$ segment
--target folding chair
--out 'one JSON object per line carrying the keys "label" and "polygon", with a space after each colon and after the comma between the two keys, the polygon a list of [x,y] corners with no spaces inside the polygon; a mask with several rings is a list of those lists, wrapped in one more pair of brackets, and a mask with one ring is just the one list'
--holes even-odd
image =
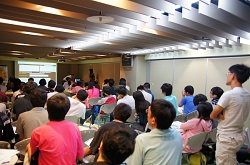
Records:
{"label": "folding chair", "polygon": [[186,119],[186,115],[184,114],[183,114],[176,116],[176,117],[174,121],[186,122],[187,120]]}
{"label": "folding chair", "polygon": [[137,110],[133,109],[132,110],[131,116],[125,121],[128,123],[134,123],[136,118],[135,115],[136,111]]}
{"label": "folding chair", "polygon": [[[183,148],[184,150],[188,145],[190,148],[191,152],[187,152],[183,151],[184,152],[182,153],[187,155],[186,158],[187,162],[188,160],[188,155],[192,154],[196,153],[197,151],[197,149],[200,157],[200,164],[204,165],[205,163],[202,158],[202,154],[201,154],[200,150],[202,147],[202,146],[205,142],[207,138],[208,134],[208,132],[203,132],[192,136],[188,138],[186,143]],[[192,152],[193,151],[195,152]]]}
{"label": "folding chair", "polygon": [[90,98],[88,101],[88,102],[91,106],[92,108],[93,105],[97,105],[98,101],[102,98],[100,97],[93,97],[95,98]]}
{"label": "folding chair", "polygon": [[186,121],[190,120],[190,119],[198,117],[198,111],[193,111],[195,112],[192,112],[186,115]]}
{"label": "folding chair", "polygon": [[79,122],[80,118],[76,116],[65,116],[65,120],[75,123],[75,124],[79,125]]}
{"label": "folding chair", "polygon": [[80,131],[81,133],[82,140],[84,147],[85,149],[85,147],[89,147],[89,145],[84,142],[86,142],[94,137],[94,135],[96,131],[97,130],[87,129],[89,130],[84,130]]}
{"label": "folding chair", "polygon": [[9,149],[10,147],[10,143],[9,143],[5,141],[0,141],[0,148],[3,149]]}
{"label": "folding chair", "polygon": [[[113,111],[115,108],[117,104],[115,103],[111,103],[113,104],[105,104],[101,106],[99,113],[96,119],[97,119],[97,123],[99,127],[101,126],[100,121],[101,118],[104,122],[104,124],[106,123],[106,119],[110,117],[110,115]],[[104,112],[104,114],[101,114],[101,112]]]}
{"label": "folding chair", "polygon": [[26,148],[27,146],[30,142],[30,138],[26,138],[28,139],[25,139],[21,141],[20,141],[14,145],[14,149],[17,149],[19,152],[19,161],[17,162],[23,161],[26,153]]}

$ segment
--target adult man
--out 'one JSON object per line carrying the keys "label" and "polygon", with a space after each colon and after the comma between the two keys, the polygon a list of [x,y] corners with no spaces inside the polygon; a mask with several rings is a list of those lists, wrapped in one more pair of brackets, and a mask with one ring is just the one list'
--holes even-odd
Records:
{"label": "adult man", "polygon": [[157,99],[152,102],[151,106],[148,110],[148,123],[153,129],[148,133],[144,133],[137,136],[136,141],[135,149],[133,154],[127,159],[127,163],[133,165],[168,165],[166,164],[173,165],[181,165],[182,151],[182,139],[181,134],[177,131],[170,128],[173,121],[175,119],[176,113],[175,109],[171,103],[163,99]]}
{"label": "adult man", "polygon": [[146,82],[144,84],[144,88],[146,92],[150,93],[152,96],[152,102],[154,99],[154,95],[150,89],[150,83]]}
{"label": "adult man", "polygon": [[27,111],[31,110],[33,107],[30,101],[30,95],[31,91],[35,89],[36,87],[37,89],[37,85],[36,82],[30,81],[31,82],[27,82],[24,87],[23,91],[24,97],[23,97],[16,99],[13,105],[13,116],[15,120],[17,120],[20,114]]}
{"label": "adult man", "polygon": [[227,78],[226,85],[231,86],[231,90],[226,92],[222,95],[213,111],[210,116],[212,119],[216,119],[220,118],[221,120],[218,125],[216,149],[216,164],[219,165],[234,165],[237,163],[236,156],[236,152],[241,148],[245,141],[244,130],[243,132],[244,123],[249,115],[250,99],[250,92],[243,88],[242,84],[249,79],[250,73],[250,69],[248,66],[241,64],[237,64],[230,67],[227,74]]}
{"label": "adult man", "polygon": [[103,165],[118,164],[122,164],[128,156],[129,156],[133,153],[135,144],[135,140],[133,134],[133,133],[129,127],[121,127],[117,126],[112,128],[105,133],[99,148],[99,155],[97,160],[98,161],[93,163],[89,163],[89,165]]}
{"label": "adult man", "polygon": [[[128,128],[128,126],[123,123],[130,117],[132,111],[130,106],[126,104],[122,103],[121,103],[117,105],[114,110],[114,120],[111,122],[105,124],[101,127],[98,130],[95,134],[95,135],[90,145],[90,147],[86,147],[84,150],[85,156],[90,155],[96,155],[100,146],[101,142],[103,138],[104,133],[105,133],[112,128],[117,127]],[[136,135],[136,134],[134,131],[134,139]],[[130,129],[132,130],[133,129],[129,128]]]}
{"label": "adult man", "polygon": [[135,109],[135,101],[133,97],[133,96],[128,95],[127,92],[126,87],[122,85],[119,86],[115,89],[118,95],[117,100],[118,98],[117,104],[124,103],[128,105],[133,109]]}
{"label": "adult man", "polygon": [[29,158],[33,154],[39,149],[39,153],[38,164],[55,165],[63,165],[61,164],[70,165],[76,165],[76,159],[82,160],[84,154],[83,152],[83,148],[81,135],[78,126],[71,122],[64,120],[65,116],[70,108],[70,103],[68,97],[64,94],[60,93],[54,95],[48,100],[47,105],[48,115],[50,122],[44,125],[39,127],[32,132],[30,143],[30,147],[28,147]]}
{"label": "adult man", "polygon": [[143,92],[142,93],[146,101],[147,100],[151,105],[152,99],[152,95],[147,92],[144,90],[144,86],[142,85],[141,85],[137,87],[137,91]]}
{"label": "adult man", "polygon": [[76,95],[74,95],[71,99],[69,96],[70,104],[70,108],[67,114],[65,115],[68,116],[75,116],[79,117],[83,119],[85,119],[86,107],[86,105],[81,102],[85,100],[86,100],[87,96],[88,98],[88,93],[84,90],[79,90]]}
{"label": "adult man", "polygon": [[183,92],[182,93],[182,98],[179,104],[178,103],[179,107],[180,107],[184,106],[183,113],[183,114],[187,114],[192,112],[196,110],[197,108],[198,107],[194,105],[193,101],[194,95],[193,97],[194,91],[194,90],[193,86],[189,85],[185,87]]}
{"label": "adult man", "polygon": [[17,121],[16,133],[19,135],[20,140],[28,138],[30,138],[32,131],[36,128],[42,125],[43,125],[49,121],[48,118],[48,113],[44,108],[44,106],[47,100],[47,92],[44,90],[39,88],[35,88],[37,89],[32,90],[30,96],[30,100],[33,107],[30,111],[25,112],[19,115],[19,117]]}

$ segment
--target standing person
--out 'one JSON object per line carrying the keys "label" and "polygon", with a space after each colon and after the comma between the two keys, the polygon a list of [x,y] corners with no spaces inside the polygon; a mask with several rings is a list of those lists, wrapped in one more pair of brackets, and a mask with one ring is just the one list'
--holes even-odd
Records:
{"label": "standing person", "polygon": [[70,108],[70,102],[67,96],[62,93],[53,95],[47,102],[48,117],[50,121],[46,124],[35,129],[32,133],[30,142],[30,146],[28,146],[29,159],[30,161],[32,155],[38,150],[39,150],[38,164],[43,165],[76,165],[76,159],[82,160],[84,154],[82,140],[80,132],[78,126],[71,122],[65,120],[65,116]]}
{"label": "standing person", "polygon": [[140,85],[137,87],[137,91],[143,92],[142,93],[146,101],[147,100],[151,105],[152,99],[152,95],[147,92],[144,90],[144,86],[143,85]]}
{"label": "standing person", "polygon": [[154,95],[150,89],[150,83],[146,82],[145,84],[144,82],[144,87],[145,91],[151,94],[152,96],[152,102],[154,99]]}
{"label": "standing person", "polygon": [[213,106],[214,109],[215,107],[217,104],[217,103],[224,92],[223,89],[222,89],[219,87],[213,87],[210,92],[210,98],[212,98],[211,102]]}
{"label": "standing person", "polygon": [[161,87],[162,92],[165,96],[164,99],[172,103],[174,107],[176,110],[176,117],[178,114],[178,108],[176,96],[172,95],[172,89],[173,89],[172,85],[168,83],[164,83]]}
{"label": "standing person", "polygon": [[193,93],[194,95],[194,90],[193,86],[189,85],[185,87],[183,92],[182,93],[182,98],[179,104],[179,108],[180,107],[184,106],[183,113],[183,114],[187,114],[192,112],[196,110],[197,106],[194,105],[193,100],[194,98]]}
{"label": "standing person", "polygon": [[219,165],[227,165],[225,164],[233,165],[237,164],[236,156],[236,152],[241,148],[245,141],[245,137],[243,127],[246,120],[249,114],[250,100],[250,93],[241,85],[248,80],[250,75],[250,68],[243,64],[235,64],[230,67],[227,76],[226,85],[231,86],[231,90],[224,92],[210,116],[213,119],[221,119],[218,125],[217,130],[216,157],[216,164]]}
{"label": "standing person", "polygon": [[150,132],[141,134],[137,136],[136,141],[135,149],[133,154],[128,158],[126,162],[130,165],[169,165],[181,165],[182,153],[182,138],[180,133],[176,130],[170,128],[170,127],[176,116],[176,111],[171,103],[163,99],[154,100],[148,110],[148,124],[153,128]]}

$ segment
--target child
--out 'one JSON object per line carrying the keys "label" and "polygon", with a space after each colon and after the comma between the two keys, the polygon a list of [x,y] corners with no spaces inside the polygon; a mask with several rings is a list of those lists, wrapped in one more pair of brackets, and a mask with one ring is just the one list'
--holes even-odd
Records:
{"label": "child", "polygon": [[180,104],[179,102],[179,107],[180,107],[184,106],[183,113],[183,114],[187,114],[192,112],[196,110],[197,106],[195,106],[193,102],[194,96],[193,97],[194,92],[194,88],[190,85],[189,85],[185,87],[183,92],[182,93],[182,98]]}
{"label": "child", "polygon": [[223,89],[222,89],[219,87],[213,87],[210,92],[210,98],[212,98],[211,102],[213,107],[214,109],[215,107],[216,106],[218,101],[224,92]]}

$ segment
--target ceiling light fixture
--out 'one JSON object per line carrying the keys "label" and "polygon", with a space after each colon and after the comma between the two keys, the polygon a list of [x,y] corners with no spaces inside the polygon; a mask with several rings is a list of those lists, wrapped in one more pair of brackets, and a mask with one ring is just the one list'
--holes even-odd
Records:
{"label": "ceiling light fixture", "polygon": [[91,16],[87,18],[87,21],[94,23],[104,24],[113,22],[114,20],[114,18],[109,16],[103,16],[101,10],[98,16]]}

